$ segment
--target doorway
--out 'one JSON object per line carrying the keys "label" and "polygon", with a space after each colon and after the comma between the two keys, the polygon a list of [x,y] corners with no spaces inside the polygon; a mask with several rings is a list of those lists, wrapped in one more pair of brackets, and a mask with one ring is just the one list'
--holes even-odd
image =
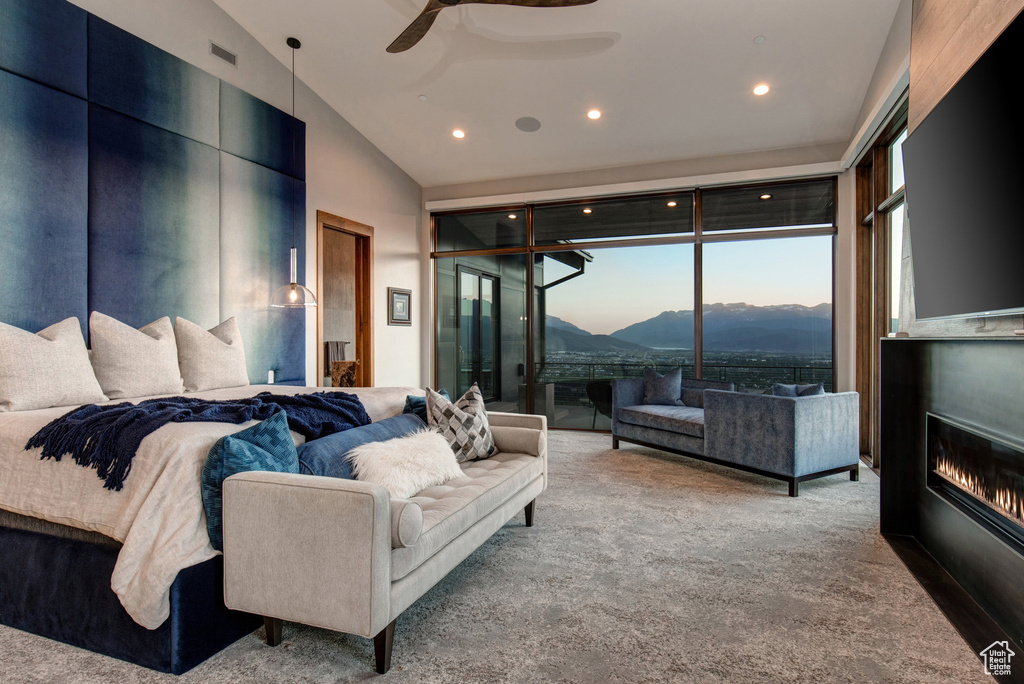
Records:
{"label": "doorway", "polygon": [[320,304],[317,308],[317,328],[318,386],[359,387],[373,387],[372,300],[373,227],[321,211],[317,211],[317,282]]}
{"label": "doorway", "polygon": [[477,382],[484,401],[496,399],[496,388],[500,382],[496,362],[500,357],[499,345],[500,335],[498,312],[498,278],[463,266],[458,266],[458,299],[460,308],[458,341],[459,369],[458,386],[456,392],[460,395],[469,389],[473,382]]}

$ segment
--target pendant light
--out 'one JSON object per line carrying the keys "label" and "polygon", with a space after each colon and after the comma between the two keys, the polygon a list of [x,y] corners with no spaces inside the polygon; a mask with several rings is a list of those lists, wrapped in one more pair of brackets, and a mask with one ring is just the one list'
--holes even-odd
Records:
{"label": "pendant light", "polygon": [[[292,181],[292,201],[291,205],[292,221],[292,246],[290,252],[290,284],[283,286],[276,291],[271,299],[271,307],[282,308],[316,307],[317,303],[314,294],[307,288],[297,283],[297,249],[295,245],[296,223],[295,180],[293,176]],[[295,172],[295,85],[295,51],[301,47],[300,40],[290,36],[287,40],[288,47],[292,49],[292,133],[291,137],[292,147],[292,173]]]}

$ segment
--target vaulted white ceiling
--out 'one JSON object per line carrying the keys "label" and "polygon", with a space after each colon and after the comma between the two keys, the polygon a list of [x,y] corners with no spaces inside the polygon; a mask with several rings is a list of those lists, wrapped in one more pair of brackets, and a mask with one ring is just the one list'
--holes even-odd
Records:
{"label": "vaulted white ceiling", "polygon": [[[495,5],[471,5],[444,9],[425,39],[406,53],[388,54],[385,49],[422,9],[423,0],[214,0],[286,65],[292,60],[284,39],[292,34],[304,43],[296,58],[298,76],[393,161],[425,187],[449,184],[848,141],[900,0],[597,0],[595,4],[566,8],[530,8]],[[514,122],[525,116],[537,118],[543,126],[535,133],[520,132]],[[770,94],[758,98],[751,91],[760,82],[771,84]],[[596,123],[585,116],[593,107],[604,113]],[[467,132],[463,141],[451,137],[455,127]]]}

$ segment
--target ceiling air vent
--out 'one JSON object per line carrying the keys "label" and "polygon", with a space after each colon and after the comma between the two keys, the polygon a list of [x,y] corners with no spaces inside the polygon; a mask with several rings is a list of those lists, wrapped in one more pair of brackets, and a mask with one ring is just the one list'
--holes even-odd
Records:
{"label": "ceiling air vent", "polygon": [[237,55],[215,43],[211,42],[211,54],[226,62],[232,66],[237,68]]}

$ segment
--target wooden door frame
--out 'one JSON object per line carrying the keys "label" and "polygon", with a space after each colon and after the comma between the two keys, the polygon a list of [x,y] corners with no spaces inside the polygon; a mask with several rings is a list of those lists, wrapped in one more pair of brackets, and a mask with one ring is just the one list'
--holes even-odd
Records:
{"label": "wooden door frame", "polygon": [[[326,229],[353,235],[356,239],[355,267],[356,271],[356,348],[360,361],[356,371],[356,385],[364,387],[373,387],[374,366],[373,361],[373,309],[372,302],[373,280],[372,276],[374,227],[318,210],[317,215],[317,292],[322,298],[324,291],[324,237]],[[324,363],[323,336],[323,305],[317,307],[317,333],[316,337],[317,359],[317,386],[322,382]]]}

